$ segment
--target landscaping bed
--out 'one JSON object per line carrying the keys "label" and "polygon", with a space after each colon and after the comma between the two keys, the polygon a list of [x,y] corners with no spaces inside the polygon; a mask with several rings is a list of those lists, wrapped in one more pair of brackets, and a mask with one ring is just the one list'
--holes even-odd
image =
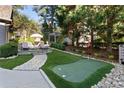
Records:
{"label": "landscaping bed", "polygon": [[20,55],[15,58],[11,59],[0,59],[0,67],[7,69],[13,69],[15,67],[25,63],[26,62],[32,58],[34,56],[32,54],[29,54],[25,55]]}
{"label": "landscaping bed", "polygon": [[[80,56],[77,56],[63,52],[56,50],[52,50],[54,51],[48,54],[48,58],[45,64],[42,68],[48,76],[53,83],[54,83],[56,87],[64,88],[68,87],[73,88],[85,88],[93,86],[93,85],[98,83],[105,75],[105,74],[110,72],[110,71],[114,66],[108,63],[103,62],[99,61],[95,62],[89,62],[92,61],[96,61],[94,60],[90,60],[86,62],[87,59]],[[83,77],[83,75],[86,75],[87,73],[87,76]],[[81,64],[77,62],[80,61],[81,61]],[[99,66],[98,65],[100,66],[96,69],[95,67]],[[69,74],[70,76],[66,78]],[[61,71],[58,70],[62,69],[61,70]],[[83,61],[84,59],[85,61]],[[85,63],[82,63],[83,62]]]}
{"label": "landscaping bed", "polygon": [[74,47],[72,46],[67,46],[65,49],[65,51],[69,51],[73,53],[80,54],[81,55],[90,56],[94,58],[96,58],[102,60],[108,61],[111,62],[118,63],[118,58],[119,60],[118,56],[119,57],[118,53],[118,49],[112,49],[112,53],[108,53],[106,49],[94,48],[93,48],[92,53],[90,48]]}
{"label": "landscaping bed", "polygon": [[10,42],[5,44],[1,46],[0,47],[0,58],[2,57],[6,57],[4,58],[9,57],[15,55],[17,55],[18,51],[18,43],[14,41],[10,41]]}

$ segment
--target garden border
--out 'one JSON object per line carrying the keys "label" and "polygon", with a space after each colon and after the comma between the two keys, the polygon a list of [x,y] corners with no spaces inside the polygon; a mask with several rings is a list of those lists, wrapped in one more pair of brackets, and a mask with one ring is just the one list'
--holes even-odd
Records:
{"label": "garden border", "polygon": [[51,82],[48,76],[47,76],[45,72],[41,69],[39,69],[40,73],[42,74],[45,79],[49,84],[51,87],[52,88],[56,88],[54,84],[53,85],[52,80]]}
{"label": "garden border", "polygon": [[0,60],[5,59],[13,59],[19,56],[17,55],[8,57],[4,58],[6,57],[1,57]]}

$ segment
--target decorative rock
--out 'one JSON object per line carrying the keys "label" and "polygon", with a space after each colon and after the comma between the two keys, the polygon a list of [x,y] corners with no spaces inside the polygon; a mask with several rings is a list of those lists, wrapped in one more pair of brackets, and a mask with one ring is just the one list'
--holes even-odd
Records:
{"label": "decorative rock", "polygon": [[119,82],[119,85],[123,87],[124,87],[124,82]]}
{"label": "decorative rock", "polygon": [[102,82],[101,84],[100,82],[96,85],[100,87],[101,85],[102,87]]}
{"label": "decorative rock", "polygon": [[121,82],[117,82],[120,84],[118,85],[123,85],[123,83]]}
{"label": "decorative rock", "polygon": [[115,80],[112,84],[116,86],[118,85],[118,82],[116,81]]}
{"label": "decorative rock", "polygon": [[124,83],[124,75],[120,75],[120,81],[123,81]]}
{"label": "decorative rock", "polygon": [[116,63],[115,68],[114,67],[108,75],[107,73],[105,78],[104,76],[100,82],[98,82],[98,84],[91,87],[96,88],[120,88],[124,87],[124,66],[119,64],[117,64]]}
{"label": "decorative rock", "polygon": [[112,83],[113,80],[110,78],[108,78],[107,81],[111,83]]}

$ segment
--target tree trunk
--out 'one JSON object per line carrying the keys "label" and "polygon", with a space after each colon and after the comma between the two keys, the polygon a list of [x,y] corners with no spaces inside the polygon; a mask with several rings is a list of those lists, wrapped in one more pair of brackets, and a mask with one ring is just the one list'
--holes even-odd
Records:
{"label": "tree trunk", "polygon": [[54,13],[55,11],[54,6],[51,6],[52,9],[51,13],[52,11],[51,15],[52,19],[51,17],[51,29],[52,31],[50,32],[53,32],[54,26]]}
{"label": "tree trunk", "polygon": [[94,38],[94,29],[92,29],[91,32],[91,43],[90,50],[92,56],[93,54],[93,50]]}
{"label": "tree trunk", "polygon": [[107,50],[110,54],[112,51],[112,35],[111,37],[112,33],[112,27],[110,27],[107,32]]}
{"label": "tree trunk", "polygon": [[108,27],[107,34],[107,52],[110,53],[112,52],[112,39],[113,25],[113,19],[116,19],[114,18],[110,15],[107,19],[107,27],[108,25],[107,29]]}
{"label": "tree trunk", "polygon": [[78,35],[76,42],[76,46],[79,47],[79,42],[78,42],[79,40],[79,36]]}

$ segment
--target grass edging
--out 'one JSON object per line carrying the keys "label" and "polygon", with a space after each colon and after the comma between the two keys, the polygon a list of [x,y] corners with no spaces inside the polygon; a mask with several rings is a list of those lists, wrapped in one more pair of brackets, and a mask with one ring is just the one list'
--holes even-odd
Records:
{"label": "grass edging", "polygon": [[40,71],[40,72],[49,84],[52,88],[56,88],[54,84],[52,83],[46,74],[41,68]]}

